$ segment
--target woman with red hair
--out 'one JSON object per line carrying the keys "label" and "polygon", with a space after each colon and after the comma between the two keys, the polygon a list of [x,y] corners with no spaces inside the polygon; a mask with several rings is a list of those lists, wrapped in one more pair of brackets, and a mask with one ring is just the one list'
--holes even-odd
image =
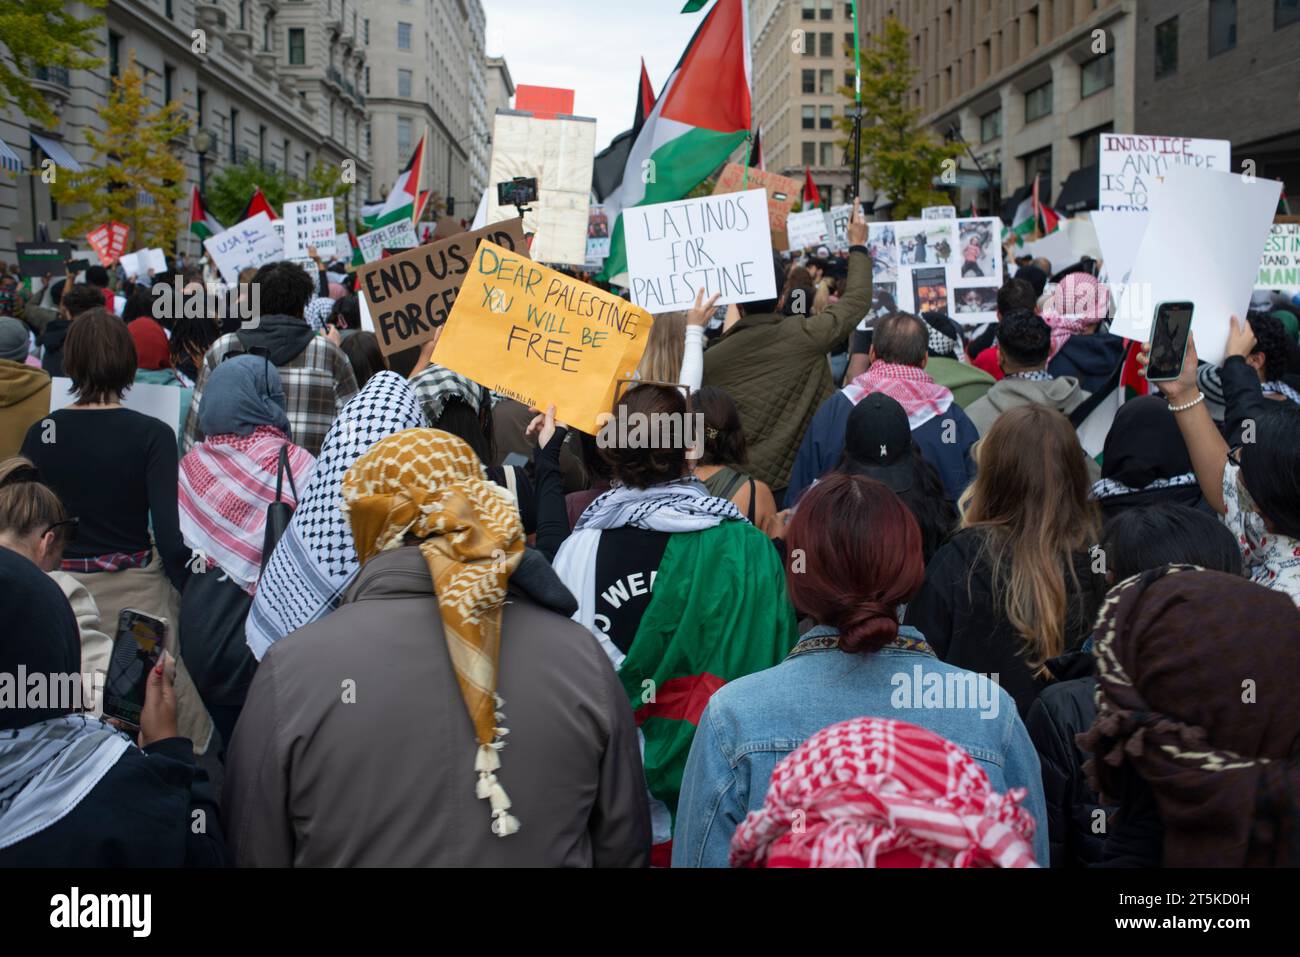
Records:
{"label": "woman with red hair", "polygon": [[1025,788],[1025,808],[1037,824],[1032,844],[1035,859],[1046,862],[1048,849],[1039,761],[1011,698],[990,679],[938,661],[920,631],[899,624],[901,610],[920,591],[924,576],[920,529],[908,508],[884,484],[860,475],[834,474],[813,487],[802,500],[787,530],[787,585],[797,611],[817,622],[780,665],[730,682],[715,692],[699,721],[683,777],[673,849],[674,867],[726,867],[734,832],[749,812],[761,809],[776,764],[823,728],[855,718],[874,717],[905,721],[943,737],[971,754],[996,792]]}

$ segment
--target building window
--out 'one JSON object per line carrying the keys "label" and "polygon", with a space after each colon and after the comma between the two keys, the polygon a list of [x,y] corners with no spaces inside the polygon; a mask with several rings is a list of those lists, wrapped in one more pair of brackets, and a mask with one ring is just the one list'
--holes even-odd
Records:
{"label": "building window", "polygon": [[196,102],[197,124],[198,128],[204,128],[206,121],[206,91],[201,88],[196,88]]}
{"label": "building window", "polygon": [[830,57],[834,55],[833,49],[834,33],[821,33],[819,36],[819,55],[822,57]]}
{"label": "building window", "polygon": [[365,94],[369,95],[371,91],[370,84],[370,69],[368,66],[364,68],[364,90]]}
{"label": "building window", "polygon": [[1080,156],[1080,167],[1086,167],[1099,165],[1100,155],[1100,139],[1103,134],[1112,133],[1114,128],[1112,123],[1087,132],[1076,138],[1079,144]]}
{"label": "building window", "polygon": [[816,56],[817,50],[817,33],[809,32],[802,32],[801,41],[803,45],[803,56],[810,57]]}
{"label": "building window", "polygon": [[806,105],[802,107],[802,129],[807,130],[811,130],[816,128],[816,107],[811,105]]}
{"label": "building window", "polygon": [[1113,51],[1097,57],[1083,65],[1081,69],[1081,98],[1087,98],[1113,86],[1115,79],[1115,57]]}
{"label": "building window", "polygon": [[412,71],[408,69],[398,69],[397,74],[397,91],[399,97],[409,98],[412,94]]}
{"label": "building window", "polygon": [[1179,21],[1177,16],[1159,24],[1155,29],[1155,75],[1157,79],[1176,73],[1179,65]]}
{"label": "building window", "polygon": [[173,93],[175,70],[172,66],[164,64],[163,77],[163,95],[164,104],[172,103],[173,98]]}
{"label": "building window", "polygon": [[[820,144],[820,165],[823,167],[832,167],[837,165],[835,157],[835,143],[824,142]],[[829,194],[823,193],[824,197]]]}
{"label": "building window", "polygon": [[258,155],[260,163],[265,164],[266,160],[266,129],[265,125],[259,125],[258,132]]}
{"label": "building window", "polygon": [[411,42],[412,24],[404,22],[397,22],[397,45],[399,50],[411,50]]}
{"label": "building window", "polygon": [[290,28],[288,32],[289,65],[305,65],[305,30],[301,28]]}
{"label": "building window", "polygon": [[819,128],[823,130],[832,130],[834,126],[833,120],[834,106],[824,105],[819,107]]}
{"label": "building window", "polygon": [[805,166],[810,166],[816,164],[816,150],[817,144],[812,142],[802,142],[802,161]]}
{"label": "building window", "polygon": [[819,92],[822,94],[835,94],[834,70],[821,70],[819,76]]}
{"label": "building window", "polygon": [[820,19],[826,21],[833,20],[833,0],[821,0],[820,5]]}
{"label": "building window", "polygon": [[165,16],[169,19],[174,19],[173,3],[172,0],[165,0]]}
{"label": "building window", "polygon": [[266,52],[270,52],[271,48],[271,28],[272,16],[269,14],[263,18],[262,25],[262,51]]}
{"label": "building window", "polygon": [[812,94],[816,92],[816,71],[809,69],[801,70],[801,89],[804,94]]}
{"label": "building window", "polygon": [[239,110],[231,107],[230,114],[229,160],[232,165],[238,162],[237,153],[238,153],[239,123]]}
{"label": "building window", "polygon": [[1300,0],[1275,0],[1275,29],[1280,29],[1291,24],[1300,23]]}
{"label": "building window", "polygon": [[111,78],[120,76],[120,54],[121,36],[110,31],[108,39],[109,61],[109,70]]}
{"label": "building window", "polygon": [[1000,108],[981,116],[981,143],[988,143],[1001,137],[1002,133],[1002,112]]}
{"label": "building window", "polygon": [[1052,148],[1048,147],[1042,150],[1022,156],[1024,167],[1026,183],[1032,187],[1036,177],[1041,177],[1047,190],[1050,191],[1052,184]]}
{"label": "building window", "polygon": [[410,151],[412,147],[412,137],[413,123],[410,117],[400,116],[397,119],[397,147],[399,156],[406,156]]}
{"label": "building window", "polygon": [[1053,109],[1053,83],[1050,81],[1025,93],[1025,122],[1029,123],[1050,115]]}
{"label": "building window", "polygon": [[369,19],[365,18],[363,21],[363,43],[368,46],[369,44]]}
{"label": "building window", "polygon": [[816,20],[816,0],[802,0],[801,19],[807,21]]}
{"label": "building window", "polygon": [[1210,0],[1209,19],[1209,56],[1212,57],[1229,51],[1235,48],[1237,43],[1237,0]]}

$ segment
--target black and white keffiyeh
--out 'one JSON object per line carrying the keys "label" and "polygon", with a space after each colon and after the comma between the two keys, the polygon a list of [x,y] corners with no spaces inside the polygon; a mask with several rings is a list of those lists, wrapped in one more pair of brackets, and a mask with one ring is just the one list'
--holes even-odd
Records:
{"label": "black and white keffiyeh", "polygon": [[409,429],[426,425],[415,392],[403,378],[389,370],[376,374],[345,407],[325,438],[313,477],[304,489],[288,529],[276,547],[261,578],[246,624],[245,639],[259,661],[272,643],[336,608],[359,566],[348,520],[341,510],[343,474],[378,440]]}
{"label": "black and white keffiyeh", "polygon": [[602,530],[629,526],[653,531],[672,532],[691,532],[713,527],[726,519],[747,521],[732,501],[711,496],[702,484],[693,478],[684,478],[645,489],[616,486],[595,499],[584,511],[574,531],[586,529]]}
{"label": "black and white keffiyeh", "polygon": [[483,389],[478,384],[450,370],[435,364],[431,364],[411,379],[410,384],[429,424],[434,423],[441,417],[450,398],[457,398],[465,402],[476,414],[482,407]]}
{"label": "black and white keffiyeh", "polygon": [[1156,479],[1142,488],[1133,488],[1117,480],[1103,478],[1092,485],[1091,498],[1099,501],[1117,497],[1157,491],[1164,489],[1192,486],[1196,486],[1199,482],[1193,472],[1176,476]]}

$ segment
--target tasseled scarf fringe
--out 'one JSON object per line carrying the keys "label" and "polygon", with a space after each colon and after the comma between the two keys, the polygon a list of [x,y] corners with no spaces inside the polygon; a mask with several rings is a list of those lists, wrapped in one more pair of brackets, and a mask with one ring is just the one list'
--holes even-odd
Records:
{"label": "tasseled scarf fringe", "polygon": [[[497,710],[493,716],[498,725],[494,729],[494,740],[479,747],[474,767],[478,775],[476,787],[476,798],[490,801],[492,816],[491,831],[499,837],[506,837],[519,831],[521,822],[509,813],[511,802],[495,773],[500,767],[499,751],[505,747],[506,741],[500,740],[509,734],[509,729],[503,726],[504,714]],[[498,696],[494,696],[496,708],[501,708],[505,702]]]}

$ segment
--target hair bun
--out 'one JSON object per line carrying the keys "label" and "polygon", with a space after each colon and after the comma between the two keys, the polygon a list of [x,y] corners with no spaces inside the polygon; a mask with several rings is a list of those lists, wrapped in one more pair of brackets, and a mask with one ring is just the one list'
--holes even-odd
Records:
{"label": "hair bun", "polygon": [[898,636],[899,625],[896,607],[873,601],[861,603],[849,609],[839,624],[840,637],[839,648],[847,653],[870,653],[880,650]]}

